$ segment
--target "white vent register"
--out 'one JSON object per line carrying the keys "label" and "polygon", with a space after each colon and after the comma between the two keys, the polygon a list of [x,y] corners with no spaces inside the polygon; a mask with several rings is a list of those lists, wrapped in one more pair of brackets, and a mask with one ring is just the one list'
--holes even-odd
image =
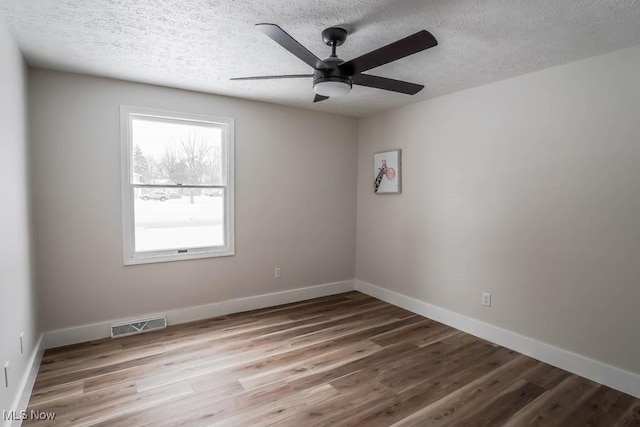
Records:
{"label": "white vent register", "polygon": [[114,338],[138,334],[155,330],[163,329],[167,327],[166,317],[164,316],[159,317],[140,319],[136,319],[124,322],[115,323],[111,325],[111,337]]}

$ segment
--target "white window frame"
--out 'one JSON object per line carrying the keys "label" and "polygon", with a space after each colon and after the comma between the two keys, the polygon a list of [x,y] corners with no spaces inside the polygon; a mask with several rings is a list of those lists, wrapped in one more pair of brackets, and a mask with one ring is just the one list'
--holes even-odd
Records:
{"label": "white window frame", "polygon": [[[234,119],[228,118],[125,105],[121,105],[120,109],[121,121],[121,156],[122,220],[124,259],[124,265],[129,265],[186,260],[235,255],[234,218]],[[184,248],[173,250],[165,250],[142,252],[135,252],[134,193],[134,187],[150,188],[165,187],[173,187],[169,185],[159,185],[137,184],[132,182],[133,174],[133,149],[132,120],[138,117],[145,117],[165,122],[213,125],[222,129],[222,139],[226,141],[227,153],[226,157],[227,185],[202,185],[198,186],[190,185],[176,185],[175,188],[224,188],[224,239],[225,245],[216,247],[196,248]]]}

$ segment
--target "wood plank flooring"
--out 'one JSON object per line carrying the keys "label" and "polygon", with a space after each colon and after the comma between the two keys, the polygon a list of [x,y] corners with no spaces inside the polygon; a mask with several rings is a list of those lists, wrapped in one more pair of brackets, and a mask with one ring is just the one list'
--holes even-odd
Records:
{"label": "wood plank flooring", "polygon": [[113,340],[106,339],[46,351],[27,410],[42,414],[55,413],[55,420],[26,420],[23,425],[54,426],[293,426],[569,426],[640,426],[640,400],[380,301],[355,291],[303,302],[169,327],[161,331]]}

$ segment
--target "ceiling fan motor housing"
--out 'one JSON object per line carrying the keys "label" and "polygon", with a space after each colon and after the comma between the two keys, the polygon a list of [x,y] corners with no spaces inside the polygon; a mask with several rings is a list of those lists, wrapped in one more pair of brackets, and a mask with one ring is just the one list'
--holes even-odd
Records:
{"label": "ceiling fan motor housing", "polygon": [[330,69],[322,70],[315,70],[313,82],[314,90],[318,95],[333,97],[339,96],[343,96],[349,93],[352,87],[352,81],[350,76],[338,68],[338,65],[344,62],[344,61],[336,57],[329,57],[323,61],[332,67]]}

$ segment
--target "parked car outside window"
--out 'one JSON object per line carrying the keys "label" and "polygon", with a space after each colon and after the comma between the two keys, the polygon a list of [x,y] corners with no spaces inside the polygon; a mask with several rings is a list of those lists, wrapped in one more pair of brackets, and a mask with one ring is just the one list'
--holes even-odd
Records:
{"label": "parked car outside window", "polygon": [[223,190],[219,188],[215,188],[205,193],[203,193],[203,195],[211,197],[218,197],[223,196]]}
{"label": "parked car outside window", "polygon": [[143,200],[156,200],[165,201],[169,199],[177,199],[181,198],[181,195],[175,193],[171,193],[160,191],[156,191],[142,195],[139,197]]}

